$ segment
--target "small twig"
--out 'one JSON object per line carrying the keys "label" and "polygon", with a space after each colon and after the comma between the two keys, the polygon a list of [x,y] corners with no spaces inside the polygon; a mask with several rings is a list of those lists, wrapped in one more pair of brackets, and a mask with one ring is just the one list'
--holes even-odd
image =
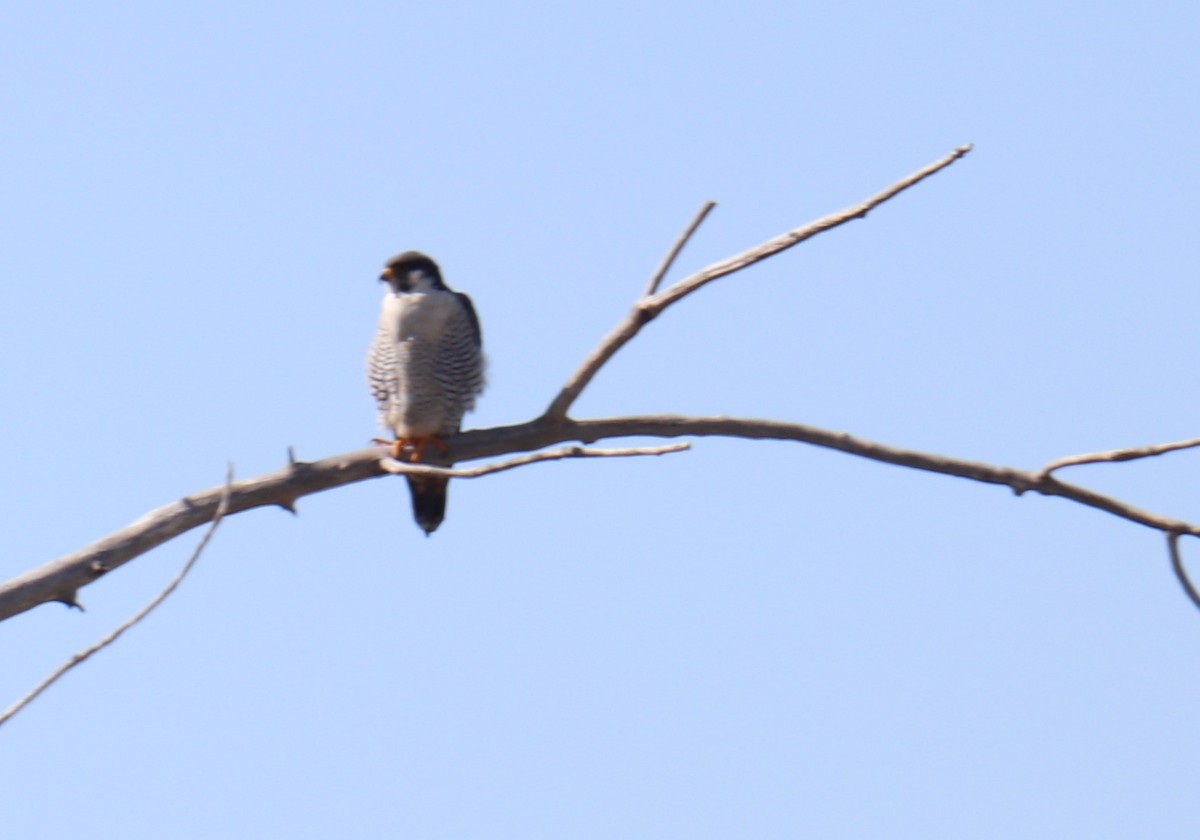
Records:
{"label": "small twig", "polygon": [[447,468],[400,462],[389,457],[380,463],[384,471],[396,474],[425,475],[459,478],[475,478],[543,461],[569,458],[649,456],[667,454],[690,449],[688,442],[658,446],[600,449],[575,445],[547,451],[533,453],[504,461],[473,468]]}
{"label": "small twig", "polygon": [[1043,477],[1049,476],[1053,471],[1066,467],[1094,463],[1120,462],[1155,456],[1171,452],[1200,446],[1200,438],[1183,441],[1082,454],[1063,457],[1050,462],[1038,474]]}
{"label": "small twig", "polygon": [[819,234],[866,215],[871,210],[958,160],[972,149],[972,145],[965,145],[862,202],[786,233],[727,259],[711,265],[656,294],[639,299],[621,322],[592,350],[571,375],[542,415],[542,421],[552,424],[562,423],[574,402],[607,361],[636,335],[646,323],[653,319],[667,307],[710,282],[766,259]]}
{"label": "small twig", "polygon": [[231,465],[227,468],[225,490],[208,527],[188,560],[165,588],[137,613],[116,628],[108,635],[88,648],[75,654],[27,694],[0,715],[0,727],[45,691],[67,672],[118,639],[123,633],[141,621],[174,592],[196,563],[216,530],[227,509],[233,480],[233,469]]}
{"label": "small twig", "polygon": [[1176,532],[1167,532],[1167,540],[1173,569],[1181,585],[1193,604],[1200,608],[1200,595],[1192,583],[1183,564],[1178,545],[1180,534]]}
{"label": "small twig", "polygon": [[710,200],[703,205],[672,247],[656,270],[643,293],[643,297],[649,297],[655,294],[663,280],[681,251],[707,216],[716,207],[716,202]]}

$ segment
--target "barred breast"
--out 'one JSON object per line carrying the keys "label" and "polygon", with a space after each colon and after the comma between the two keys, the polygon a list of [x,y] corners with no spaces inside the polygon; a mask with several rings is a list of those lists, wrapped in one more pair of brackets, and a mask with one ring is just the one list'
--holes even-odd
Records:
{"label": "barred breast", "polygon": [[465,295],[439,290],[423,293],[385,296],[379,326],[368,357],[368,371],[371,389],[379,407],[380,423],[393,431],[398,438],[407,438],[451,435],[459,431],[464,413],[472,407],[483,386],[483,361],[477,328],[468,301],[459,300]]}

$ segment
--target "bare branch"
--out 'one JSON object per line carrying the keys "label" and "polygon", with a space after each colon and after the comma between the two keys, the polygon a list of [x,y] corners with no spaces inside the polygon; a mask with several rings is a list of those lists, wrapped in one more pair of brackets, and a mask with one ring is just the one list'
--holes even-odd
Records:
{"label": "bare branch", "polygon": [[27,694],[0,715],[0,726],[7,722],[70,670],[115,641],[126,631],[141,621],[174,592],[196,563],[218,527],[227,509],[233,474],[231,464],[226,473],[225,490],[212,518],[210,526],[205,532],[188,560],[164,589],[132,617],[120,625],[102,639],[86,649],[75,654]]}
{"label": "bare branch", "polygon": [[1095,463],[1120,462],[1156,456],[1171,452],[1200,446],[1200,438],[1182,441],[1068,456],[1054,460],[1041,469],[1040,475],[1048,476],[1054,471],[1064,467]]}
{"label": "bare branch", "polygon": [[[0,586],[0,621],[42,603],[55,602],[76,605],[76,592],[126,562],[187,531],[211,521],[225,492],[225,487],[215,487],[155,509],[129,525],[90,545],[16,577]],[[311,493],[384,474],[378,465],[381,450],[372,449],[311,464],[299,462],[269,474],[232,483],[225,515],[271,504],[292,511],[296,499]]]}
{"label": "bare branch", "polygon": [[[1200,536],[1200,526],[1139,509],[1120,500],[1055,479],[1050,473],[1063,466],[1098,461],[1126,460],[1199,445],[1200,440],[1060,459],[1040,471],[1028,471],[900,448],[802,424],[741,418],[662,415],[573,420],[566,413],[600,368],[649,321],[668,306],[710,282],[772,256],[818,234],[865,215],[894,196],[953,163],[972,149],[965,145],[869,199],[703,269],[663,291],[657,290],[673,261],[713,205],[706,203],[678,240],[629,314],[585,359],[541,417],[520,424],[469,431],[448,439],[448,455],[432,455],[420,465],[393,461],[384,448],[374,447],[309,463],[297,461],[291,450],[287,467],[265,475],[205,491],[157,509],[106,538],[0,585],[0,621],[49,601],[75,605],[77,590],[148,550],[221,514],[233,514],[261,506],[276,506],[294,512],[297,498],[352,483],[396,473],[473,478],[548,460],[578,457],[601,457],[662,454],[686,448],[688,444],[607,450],[573,446],[547,452],[536,451],[555,444],[627,437],[717,436],[802,442],[890,464],[1008,487],[1019,495],[1029,492],[1064,498],[1169,534]],[[446,465],[525,452],[529,454],[473,469]]]}
{"label": "bare branch", "polygon": [[1007,486],[1019,495],[1031,491],[1041,495],[1062,497],[1157,530],[1200,536],[1200,526],[1143,510],[1114,498],[1034,472],[901,448],[855,437],[848,434],[790,422],[724,417],[687,417],[660,415],[578,421],[570,423],[576,439],[587,442],[603,438],[631,436],[673,437],[680,436],[718,436],[757,439],[791,440],[836,450],[868,459],[924,471],[954,476],[984,483]]}
{"label": "bare branch", "polygon": [[702,206],[688,226],[680,236],[650,279],[642,297],[650,297],[655,293],[681,251],[707,216],[716,205],[716,201],[708,201]]}
{"label": "bare branch", "polygon": [[642,327],[668,306],[710,282],[766,259],[812,237],[855,219],[865,217],[868,212],[898,194],[950,165],[968,153],[973,146],[966,145],[860,203],[793,230],[727,259],[709,266],[661,292],[639,300],[621,322],[588,355],[574,372],[543,414],[543,420],[553,423],[562,422],[578,397],[606,362],[638,333]]}
{"label": "bare branch", "polygon": [[476,478],[539,462],[572,458],[645,456],[669,454],[690,449],[691,445],[686,443],[659,446],[606,449],[587,448],[580,446],[572,446],[554,450],[539,452],[475,468],[453,468],[433,467],[420,464],[406,463],[389,458],[382,461],[382,468],[389,473],[439,476],[458,478]]}
{"label": "bare branch", "polygon": [[1192,582],[1183,564],[1178,544],[1180,534],[1175,532],[1167,532],[1167,541],[1173,569],[1183,589],[1195,606],[1200,609],[1200,596]]}
{"label": "bare branch", "polygon": [[739,254],[705,268],[655,296],[650,307],[652,318],[668,306],[710,282],[764,260],[817,235],[856,219],[865,218],[870,211],[906,190],[949,166],[970,152],[974,146],[968,144],[957,148],[947,155],[890,186],[868,199],[774,238]]}
{"label": "bare branch", "polygon": [[[842,433],[796,423],[742,418],[651,415],[548,423],[543,420],[465,432],[447,440],[453,461],[465,462],[542,449],[548,446],[576,441],[587,444],[606,439],[629,437],[666,438],[716,436],[763,440],[790,440],[840,451],[876,461],[1008,487],[1019,494],[1028,492],[1061,497],[1160,531],[1200,536],[1200,526],[1143,510],[1103,494],[1030,471],[894,447]],[[75,592],[102,575],[179,534],[210,521],[226,488],[216,487],[156,509],[135,522],[93,544],[23,574],[0,586],[0,621],[47,602],[75,603]],[[372,447],[310,463],[298,462],[271,473],[231,484],[226,516],[262,506],[292,507],[298,498],[348,484],[388,475],[386,448]],[[545,459],[533,456],[527,463]]]}

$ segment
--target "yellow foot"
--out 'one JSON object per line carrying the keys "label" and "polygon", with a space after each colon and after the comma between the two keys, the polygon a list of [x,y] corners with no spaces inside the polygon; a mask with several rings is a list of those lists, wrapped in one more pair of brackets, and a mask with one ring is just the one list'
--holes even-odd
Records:
{"label": "yellow foot", "polygon": [[389,452],[391,458],[398,460],[407,460],[414,463],[420,460],[421,453],[427,445],[434,445],[442,455],[447,455],[448,447],[440,437],[434,436],[425,436],[427,437],[399,438],[391,440],[376,438],[373,441],[390,447]]}

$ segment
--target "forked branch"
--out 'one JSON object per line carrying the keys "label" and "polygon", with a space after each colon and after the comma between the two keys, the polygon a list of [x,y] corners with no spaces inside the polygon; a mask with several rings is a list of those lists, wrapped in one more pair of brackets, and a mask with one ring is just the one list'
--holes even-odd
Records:
{"label": "forked branch", "polygon": [[115,642],[122,634],[143,620],[174,592],[195,565],[217,529],[227,509],[232,478],[232,465],[227,471],[223,494],[213,514],[210,524],[191,555],[173,579],[145,606],[99,641],[75,654],[30,691],[0,715],[0,725],[4,724],[44,692],[69,671],[101,650]]}
{"label": "forked branch", "polygon": [[[710,282],[764,260],[811,237],[866,215],[869,211],[963,157],[972,147],[964,146],[864,201],[791,231],[710,266],[660,291],[659,287],[676,257],[713,205],[705,204],[671,249],[626,317],[584,359],[540,417],[524,423],[465,432],[447,441],[454,461],[460,463],[521,453],[533,453],[486,466],[445,470],[450,477],[477,477],[541,461],[578,457],[661,454],[687,445],[594,451],[577,446],[551,452],[536,452],[550,445],[637,436],[666,438],[715,436],[793,441],[836,450],[877,461],[1011,488],[1018,494],[1030,492],[1067,499],[1169,534],[1174,566],[1190,596],[1200,604],[1181,567],[1176,543],[1179,535],[1200,536],[1200,526],[1150,512],[1080,486],[1059,481],[1050,473],[1068,465],[1144,457],[1200,444],[1192,441],[1060,459],[1039,470],[1024,470],[900,448],[805,424],[743,418],[660,415],[577,420],[567,416],[571,406],[603,365],[663,309]],[[77,590],[143,553],[184,532],[212,520],[223,499],[226,516],[262,506],[277,506],[293,512],[298,498],[344,485],[399,472],[437,472],[438,466],[400,464],[388,458],[386,449],[374,447],[307,463],[290,458],[284,469],[192,495],[151,512],[141,519],[87,547],[28,572],[0,586],[0,621],[48,601],[75,605]]]}
{"label": "forked branch", "polygon": [[[578,397],[606,362],[638,333],[642,327],[669,306],[712,281],[749,267],[819,234],[833,229],[855,219],[864,218],[871,210],[957,161],[972,150],[971,144],[957,148],[949,154],[861,202],[790,231],[703,269],[660,292],[643,295],[624,318],[582,362],[543,414],[545,421],[553,423],[563,420]],[[706,205],[681,238],[649,285],[647,291],[653,292],[674,258],[711,207]]]}

